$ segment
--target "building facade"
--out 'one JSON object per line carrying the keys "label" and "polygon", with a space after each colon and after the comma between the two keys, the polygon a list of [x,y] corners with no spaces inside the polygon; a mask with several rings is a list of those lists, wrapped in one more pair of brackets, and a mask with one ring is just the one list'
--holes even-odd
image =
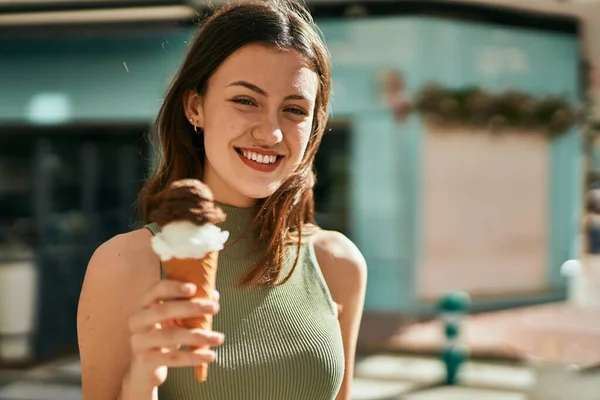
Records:
{"label": "building facade", "polygon": [[[495,307],[564,297],[565,284],[559,268],[568,259],[578,257],[576,239],[579,232],[582,184],[579,131],[575,128],[555,138],[515,130],[497,138],[485,129],[434,127],[408,108],[421,89],[432,82],[445,87],[477,87],[493,93],[513,88],[537,96],[559,95],[576,105],[581,102],[578,25],[570,19],[551,21],[544,17],[516,23],[519,13],[501,14],[476,6],[460,20],[447,9],[367,3],[357,8],[321,7],[314,13],[332,54],[334,83],[330,127],[316,162],[318,182],[315,190],[318,222],[326,228],[342,230],[358,244],[369,264],[366,313],[418,314],[427,310],[445,291],[468,290],[480,307]],[[51,32],[20,29],[0,38],[0,183],[0,224],[15,233],[15,225],[23,226],[36,252],[40,277],[38,331],[50,334],[39,339],[38,352],[41,358],[76,344],[74,316],[82,278],[92,249],[105,239],[136,226],[133,210],[136,192],[151,163],[146,140],[162,98],[195,30],[189,22],[143,26],[138,24],[65,27]]]}

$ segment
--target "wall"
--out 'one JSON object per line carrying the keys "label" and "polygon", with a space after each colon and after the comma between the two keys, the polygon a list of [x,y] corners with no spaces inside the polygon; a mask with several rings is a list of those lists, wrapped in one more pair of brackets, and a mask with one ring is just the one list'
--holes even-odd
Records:
{"label": "wall", "polygon": [[[408,123],[400,125],[394,123],[391,113],[385,108],[379,82],[382,69],[393,68],[405,72],[410,71],[409,88],[414,89],[420,84],[419,73],[422,51],[418,38],[420,20],[416,18],[379,18],[375,20],[320,20],[319,24],[332,54],[333,64],[333,93],[332,109],[334,118],[350,118],[352,125],[352,210],[351,237],[361,249],[369,265],[369,273],[366,308],[371,310],[392,311],[411,308],[414,303],[414,258],[418,239],[415,233],[418,229],[411,192],[418,184],[414,170],[418,158],[419,134],[419,121],[412,117]],[[393,45],[382,38],[395,38]]]}
{"label": "wall", "polygon": [[[568,35],[422,17],[388,17],[374,19],[319,22],[332,52],[334,63],[334,115],[349,115],[354,122],[353,229],[353,238],[364,252],[369,264],[369,280],[366,306],[368,310],[391,311],[414,310],[420,303],[417,291],[427,239],[422,217],[428,212],[423,207],[425,193],[420,158],[427,157],[424,132],[421,122],[412,117],[406,123],[396,124],[382,103],[377,78],[382,68],[397,70],[405,76],[408,93],[433,80],[452,87],[479,85],[493,91],[501,91],[513,87],[541,96],[553,94],[563,94],[574,103],[578,103],[578,38]],[[546,201],[538,207],[546,212],[543,217],[538,215],[538,231],[545,223],[547,230],[547,253],[537,255],[537,266],[530,267],[534,285],[556,290],[564,286],[559,265],[574,255],[573,244],[578,228],[580,189],[579,135],[574,130],[550,143],[547,153],[547,183],[540,188]]]}
{"label": "wall", "polygon": [[0,41],[0,76],[2,80],[2,91],[0,95],[0,122],[55,124],[84,121],[149,122],[154,118],[171,74],[175,71],[186,43],[188,33],[184,31],[155,33],[134,33],[124,36],[113,34],[40,38],[25,40],[7,39]]}
{"label": "wall", "polygon": [[423,192],[422,215],[423,227],[422,262],[419,269],[418,296],[425,301],[436,300],[446,292],[460,290],[468,291],[474,299],[543,293],[548,287],[549,221],[549,140],[540,132],[508,132],[501,136],[495,136],[483,130],[429,128],[424,134],[424,153],[421,162],[423,173]]}
{"label": "wall", "polygon": [[[579,100],[578,75],[579,58],[577,38],[569,35],[467,23],[462,24],[430,20],[422,27],[427,28],[428,48],[434,56],[427,65],[431,70],[430,76],[437,72],[436,79],[447,85],[462,86],[477,84],[494,91],[506,90],[512,87],[540,96],[552,94],[561,94],[577,105]],[[580,179],[579,137],[575,130],[551,143],[549,159],[549,191],[550,205],[547,216],[550,236],[548,275],[548,286],[556,288],[564,285],[559,271],[561,264],[571,257],[572,244],[578,230],[579,216]]]}

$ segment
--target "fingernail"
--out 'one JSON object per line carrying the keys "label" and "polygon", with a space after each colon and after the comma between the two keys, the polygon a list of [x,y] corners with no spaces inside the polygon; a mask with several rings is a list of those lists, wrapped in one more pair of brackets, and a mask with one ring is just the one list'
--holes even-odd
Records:
{"label": "fingernail", "polygon": [[210,352],[207,352],[207,355],[210,361],[214,361],[216,358],[216,353],[212,351],[208,351]]}
{"label": "fingernail", "polygon": [[213,332],[209,334],[210,341],[211,340],[215,341],[213,342],[222,343],[224,340],[224,334],[216,332]]}
{"label": "fingernail", "polygon": [[220,294],[219,292],[215,290],[213,293],[213,298],[216,302],[217,301],[220,299]]}
{"label": "fingernail", "polygon": [[186,294],[191,294],[195,292],[196,290],[196,285],[195,285],[191,283],[186,283],[181,286],[181,291]]}

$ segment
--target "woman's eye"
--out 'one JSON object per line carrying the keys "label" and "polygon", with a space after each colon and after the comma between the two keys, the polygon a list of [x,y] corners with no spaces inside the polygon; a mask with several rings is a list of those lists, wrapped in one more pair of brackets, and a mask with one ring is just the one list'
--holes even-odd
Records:
{"label": "woman's eye", "polygon": [[256,105],[254,101],[252,99],[248,98],[238,98],[232,100],[233,102],[241,105],[250,106],[254,106]]}
{"label": "woman's eye", "polygon": [[293,108],[288,108],[284,111],[289,112],[298,115],[306,116],[307,115],[306,111],[300,108],[292,107]]}

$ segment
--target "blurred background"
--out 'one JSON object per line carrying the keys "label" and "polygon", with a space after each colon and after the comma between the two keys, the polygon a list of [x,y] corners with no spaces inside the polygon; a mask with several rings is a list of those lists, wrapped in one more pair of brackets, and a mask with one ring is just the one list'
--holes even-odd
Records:
{"label": "blurred background", "polygon": [[[367,296],[360,336],[353,399],[464,400],[600,400],[600,94],[600,0],[307,1],[332,53],[334,90],[330,126],[316,159],[317,183],[315,191],[318,223],[325,228],[342,231],[360,247],[369,265]],[[114,235],[139,227],[134,208],[135,197],[152,162],[147,137],[166,89],[181,60],[196,23],[208,8],[204,0],[0,0],[0,400],[81,399],[75,316],[80,289],[89,258],[97,246]]]}

